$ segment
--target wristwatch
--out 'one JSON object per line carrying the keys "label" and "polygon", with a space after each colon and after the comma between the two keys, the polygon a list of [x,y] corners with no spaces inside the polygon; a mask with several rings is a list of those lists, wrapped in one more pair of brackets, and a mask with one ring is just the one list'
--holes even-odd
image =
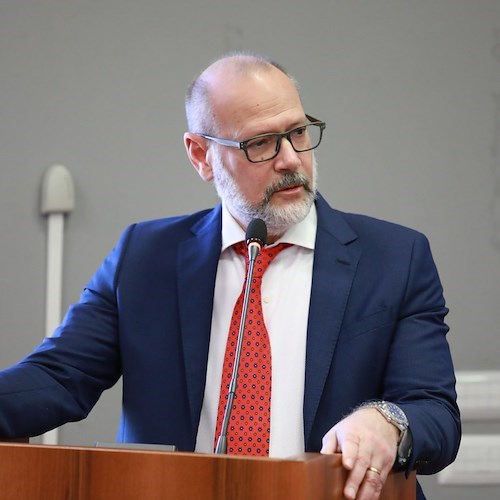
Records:
{"label": "wristwatch", "polygon": [[385,417],[387,421],[399,429],[400,433],[398,440],[398,444],[396,460],[394,466],[399,469],[404,468],[410,456],[412,448],[412,436],[407,417],[401,408],[397,404],[382,400],[374,400],[372,401],[368,401],[360,405],[357,409],[366,408],[375,408]]}

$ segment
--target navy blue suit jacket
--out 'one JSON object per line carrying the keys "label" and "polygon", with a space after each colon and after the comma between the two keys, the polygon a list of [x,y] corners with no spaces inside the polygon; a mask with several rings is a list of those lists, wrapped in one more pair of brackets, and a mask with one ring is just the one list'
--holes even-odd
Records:
{"label": "navy blue suit jacket", "polygon": [[[118,439],[122,441],[176,444],[180,450],[194,450],[204,391],[216,271],[221,247],[221,206],[191,215],[141,223],[129,227],[82,293],[80,302],[72,306],[55,334],[18,365],[0,373],[0,435],[7,437],[35,435],[66,422],[85,418],[103,391],[123,376],[123,410]],[[363,401],[378,398],[396,402],[407,414],[413,434],[413,454],[409,466],[427,474],[438,471],[452,461],[458,448],[460,429],[452,366],[443,317],[447,314],[441,286],[426,238],[413,230],[366,217],[333,211],[319,195],[317,202],[318,222],[307,338],[304,410],[305,451],[320,451],[322,436],[338,421]]]}

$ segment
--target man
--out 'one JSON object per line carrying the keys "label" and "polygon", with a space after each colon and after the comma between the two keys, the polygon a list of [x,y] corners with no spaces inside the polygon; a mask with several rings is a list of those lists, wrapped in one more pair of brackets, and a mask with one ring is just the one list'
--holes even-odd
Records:
{"label": "man", "polygon": [[70,309],[57,333],[17,366],[0,373],[0,435],[8,437],[34,435],[68,421],[84,418],[102,393],[123,375],[123,413],[118,440],[175,444],[180,449],[213,452],[219,405],[226,342],[234,304],[244,280],[245,264],[232,245],[245,239],[245,229],[254,218],[261,218],[267,225],[269,245],[285,243],[286,247],[270,265],[262,281],[263,311],[272,351],[272,374],[269,452],[271,456],[291,455],[303,451],[342,452],[344,466],[350,471],[344,492],[347,498],[376,499],[393,465],[427,474],[439,471],[455,458],[460,437],[460,425],[444,317],[447,313],[439,280],[425,236],[394,224],[332,210],[316,190],[316,166],[312,150],[320,144],[324,123],[305,114],[295,82],[281,67],[259,56],[236,54],[221,58],[206,69],[189,87],[186,103],[189,131],[184,137],[189,158],[203,180],[214,183],[222,202],[217,208],[190,215],[130,226],[83,292],[80,302]]}

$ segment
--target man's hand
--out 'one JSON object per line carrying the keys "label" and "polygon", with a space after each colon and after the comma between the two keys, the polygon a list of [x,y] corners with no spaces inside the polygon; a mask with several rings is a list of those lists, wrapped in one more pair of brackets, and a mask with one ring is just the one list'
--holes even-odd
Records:
{"label": "man's hand", "polygon": [[349,472],[344,491],[346,499],[369,500],[374,500],[378,499],[383,486],[396,458],[399,430],[389,422],[374,408],[363,408],[356,411],[338,423],[323,437],[321,453],[342,453],[342,464]]}

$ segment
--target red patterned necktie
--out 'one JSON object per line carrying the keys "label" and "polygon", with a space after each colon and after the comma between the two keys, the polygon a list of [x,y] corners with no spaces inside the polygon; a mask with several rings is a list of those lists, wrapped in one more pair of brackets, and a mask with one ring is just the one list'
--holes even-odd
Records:
{"label": "red patterned necktie", "polygon": [[[280,244],[270,248],[263,248],[255,262],[249,301],[240,363],[238,371],[238,384],[227,432],[227,453],[235,455],[250,455],[265,456],[269,455],[271,384],[271,348],[267,330],[264,322],[261,301],[261,288],[262,276],[271,262],[288,244]],[[225,353],[214,445],[215,450],[221,429],[233,369],[233,365],[242,313],[245,286],[245,282],[242,291],[236,302],[232,315]],[[248,253],[246,245],[242,242],[234,245],[236,252],[244,256],[248,267]]]}

